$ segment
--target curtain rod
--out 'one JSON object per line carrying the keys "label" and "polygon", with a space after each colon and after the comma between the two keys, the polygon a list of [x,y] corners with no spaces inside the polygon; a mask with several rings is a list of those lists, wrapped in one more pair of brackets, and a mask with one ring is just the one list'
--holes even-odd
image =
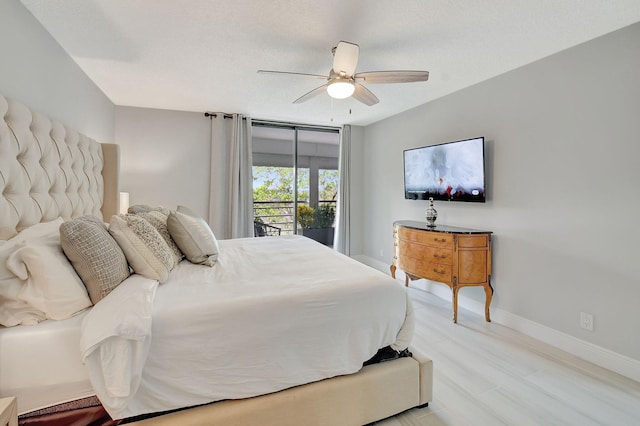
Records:
{"label": "curtain rod", "polygon": [[[318,125],[305,124],[286,122],[275,121],[256,119],[252,119],[252,125],[285,128],[304,130],[322,131],[333,132],[339,132],[341,129],[341,127],[326,126]],[[234,117],[232,114],[224,113],[215,113],[205,112],[204,115],[205,117],[209,118],[218,116],[218,114],[222,114],[225,119]]]}
{"label": "curtain rod", "polygon": [[340,132],[341,127],[324,126],[320,125],[304,124],[287,122],[271,121],[267,120],[253,119],[252,122],[253,125],[261,126],[265,126],[285,128],[295,128],[301,130],[325,131],[330,132]]}
{"label": "curtain rod", "polygon": [[232,118],[233,116],[232,114],[224,113],[213,113],[205,112],[204,115],[205,117],[209,118],[218,116],[218,114],[222,114],[223,116],[223,118]]}

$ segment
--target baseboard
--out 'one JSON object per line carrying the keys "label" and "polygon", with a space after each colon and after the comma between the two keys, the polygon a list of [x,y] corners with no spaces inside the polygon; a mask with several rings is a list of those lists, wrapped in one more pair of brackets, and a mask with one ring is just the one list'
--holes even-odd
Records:
{"label": "baseboard", "polygon": [[[491,317],[492,321],[510,328],[562,350],[577,357],[622,375],[630,379],[640,382],[640,361],[612,351],[532,321],[496,307],[491,307]],[[451,291],[445,286],[437,284],[430,284],[423,280],[417,282],[425,282],[419,287],[449,302],[452,298]],[[484,317],[484,304],[466,297],[460,292],[458,300],[459,306]],[[365,255],[354,255],[352,258],[390,275],[389,265]],[[404,274],[400,270],[396,278],[404,283]]]}

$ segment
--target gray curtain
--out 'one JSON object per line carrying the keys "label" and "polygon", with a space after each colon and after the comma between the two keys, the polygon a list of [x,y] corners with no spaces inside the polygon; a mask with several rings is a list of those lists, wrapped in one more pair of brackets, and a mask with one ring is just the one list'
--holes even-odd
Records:
{"label": "gray curtain", "polygon": [[226,115],[218,112],[211,120],[211,162],[209,216],[209,224],[217,238],[222,239],[253,237],[253,193],[251,130],[251,119],[240,114]]}
{"label": "gray curtain", "polygon": [[350,184],[350,176],[351,134],[351,125],[344,125],[341,131],[340,138],[339,169],[339,182],[336,221],[336,228],[334,246],[335,250],[346,255],[350,255],[350,196],[349,192]]}

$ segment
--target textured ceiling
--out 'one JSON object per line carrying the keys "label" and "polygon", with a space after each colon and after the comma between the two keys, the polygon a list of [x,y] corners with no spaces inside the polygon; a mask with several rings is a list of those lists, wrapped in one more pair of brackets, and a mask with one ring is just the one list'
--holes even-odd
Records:
{"label": "textured ceiling", "polygon": [[[311,124],[337,125],[349,123],[367,125],[633,23],[640,21],[640,0],[413,0],[407,1],[295,0],[233,1],[191,0],[20,0],[115,105],[190,111],[217,111],[245,113],[255,118]],[[332,64],[331,48],[341,39],[361,45],[357,72],[400,69],[429,70],[429,82],[367,86],[381,99],[379,104],[369,107],[352,100],[333,100],[324,94],[304,103],[294,105],[291,101],[323,83],[314,79],[256,74],[259,69],[327,74]]]}

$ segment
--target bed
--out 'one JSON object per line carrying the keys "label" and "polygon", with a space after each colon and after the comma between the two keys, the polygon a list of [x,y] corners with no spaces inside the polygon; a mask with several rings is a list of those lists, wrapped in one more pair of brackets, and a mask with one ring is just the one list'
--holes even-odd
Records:
{"label": "bed", "polygon": [[[95,289],[86,284],[88,301],[71,308],[72,302],[55,305],[63,319],[53,319],[51,314],[13,326],[0,327],[0,397],[17,396],[21,423],[28,424],[83,413],[97,423],[164,424],[301,424],[366,424],[427,403],[432,399],[432,362],[409,346],[412,333],[411,305],[401,285],[385,275],[306,238],[294,236],[216,241],[216,254],[208,253],[203,262],[189,256],[191,248],[180,246],[187,259],[158,255],[142,266],[123,248],[133,272],[94,303]],[[0,187],[0,256],[16,275],[24,263],[29,271],[21,278],[35,280],[39,273],[47,280],[66,275],[51,266],[30,266],[43,259],[33,255],[54,228],[64,230],[90,216],[109,223],[112,231],[121,222],[123,231],[111,233],[120,245],[139,219],[135,212],[117,220],[119,150],[115,144],[100,144],[18,103],[0,96]],[[203,220],[188,210],[151,209],[162,212],[167,228],[173,219],[186,217],[188,226]],[[85,278],[65,244],[67,235],[62,231],[62,250],[80,277]],[[52,300],[65,301],[51,284]],[[32,233],[31,237],[12,246],[14,239]],[[128,244],[128,250],[143,250],[134,244]],[[3,306],[12,306],[4,295]]]}

